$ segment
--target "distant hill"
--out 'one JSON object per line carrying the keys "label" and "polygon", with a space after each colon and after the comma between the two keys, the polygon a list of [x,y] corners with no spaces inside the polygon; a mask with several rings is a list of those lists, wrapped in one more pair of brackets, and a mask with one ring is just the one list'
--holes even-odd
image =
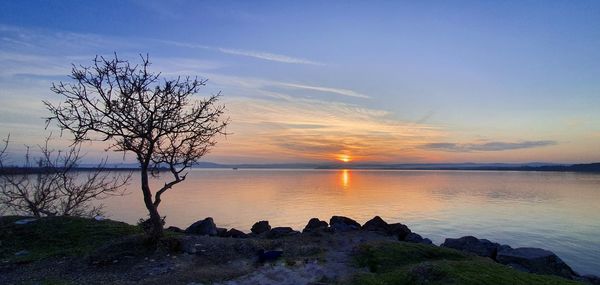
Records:
{"label": "distant hill", "polygon": [[[535,162],[519,164],[507,163],[442,163],[420,164],[379,164],[375,163],[367,164],[331,164],[297,163],[265,164],[222,164],[210,162],[201,162],[196,164],[193,168],[200,169],[346,169],[401,170],[468,170],[491,171],[545,171],[568,172],[596,172],[600,173],[600,162],[596,163],[582,164],[559,164]],[[134,163],[107,164],[103,169],[110,170],[136,170],[140,168]],[[39,172],[34,169],[30,169],[19,167],[6,167],[3,172],[6,173],[17,174],[27,172]],[[78,169],[83,171],[90,170],[96,170],[96,168],[90,164],[83,164]]]}

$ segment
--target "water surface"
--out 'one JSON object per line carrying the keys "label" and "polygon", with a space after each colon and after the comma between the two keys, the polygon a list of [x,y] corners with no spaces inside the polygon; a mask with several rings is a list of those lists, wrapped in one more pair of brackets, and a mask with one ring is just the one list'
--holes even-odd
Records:
{"label": "water surface", "polygon": [[[300,231],[312,217],[328,220],[333,215],[348,216],[362,223],[377,215],[389,222],[400,222],[439,245],[445,238],[472,235],[516,247],[525,246],[546,248],[553,251],[580,273],[600,274],[600,175],[556,172],[467,171],[343,170],[192,170],[186,180],[165,194],[160,209],[161,214],[166,216],[167,225],[186,227],[193,222],[208,216],[213,217],[218,226],[248,231],[254,222],[267,219],[272,226],[290,226]],[[134,223],[146,214],[139,189],[139,176],[134,175],[128,196],[105,200],[106,209],[111,218]],[[153,181],[155,188],[165,182]]]}

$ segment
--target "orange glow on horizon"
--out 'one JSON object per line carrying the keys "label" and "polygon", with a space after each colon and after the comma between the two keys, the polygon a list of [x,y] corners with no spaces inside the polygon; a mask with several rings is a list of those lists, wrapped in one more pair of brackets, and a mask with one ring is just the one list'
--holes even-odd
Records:
{"label": "orange glow on horizon", "polygon": [[350,156],[346,154],[340,154],[342,155],[338,155],[338,160],[339,160],[346,163],[351,161],[352,160]]}

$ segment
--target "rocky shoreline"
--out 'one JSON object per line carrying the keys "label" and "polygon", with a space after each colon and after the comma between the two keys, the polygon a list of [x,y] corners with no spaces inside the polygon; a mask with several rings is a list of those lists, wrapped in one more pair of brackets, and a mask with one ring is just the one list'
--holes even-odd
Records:
{"label": "rocky shoreline", "polygon": [[242,285],[301,284],[516,284],[600,284],[600,279],[595,276],[582,276],[576,273],[553,252],[538,248],[516,248],[471,236],[447,239],[439,246],[400,223],[388,223],[377,216],[362,225],[348,217],[334,216],[328,221],[311,218],[301,232],[288,227],[272,227],[267,220],[256,222],[249,232],[218,227],[212,217],[199,220],[185,229],[168,227],[158,245],[148,246],[141,227],[115,221],[67,217],[36,218],[12,216],[0,218],[0,284],[181,284],[185,285],[204,284]]}
{"label": "rocky shoreline", "polygon": [[[387,223],[381,217],[376,216],[362,225],[350,218],[342,216],[333,216],[328,222],[313,218],[309,220],[302,232],[294,230],[290,227],[271,227],[267,220],[256,222],[252,227],[250,233],[245,233],[234,228],[233,229],[218,228],[211,217],[197,221],[184,230],[176,227],[170,227],[166,230],[191,235],[200,235],[237,238],[256,238],[275,239],[303,234],[320,235],[338,233],[344,233],[356,231],[371,232],[390,237],[405,242],[426,244],[436,246],[431,240],[411,231],[406,225],[399,223]],[[508,245],[501,244],[484,239],[479,239],[473,236],[465,236],[458,238],[448,238],[439,246],[454,249],[490,259],[496,262],[523,272],[547,275],[554,275],[573,280],[594,284],[600,284],[600,277],[593,275],[581,275],[576,272],[553,252],[546,249],[529,247],[514,248]]]}

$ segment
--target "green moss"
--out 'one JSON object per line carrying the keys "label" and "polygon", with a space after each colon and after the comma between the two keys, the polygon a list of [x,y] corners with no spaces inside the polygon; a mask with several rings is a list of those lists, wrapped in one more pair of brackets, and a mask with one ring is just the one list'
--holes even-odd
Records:
{"label": "green moss", "polygon": [[[108,220],[98,221],[91,219],[72,217],[48,217],[23,225],[17,225],[13,222],[26,217],[9,216],[0,218],[0,259],[11,262],[29,262],[52,256],[64,256],[83,255],[88,253],[109,241],[140,232],[139,228],[125,223]],[[26,255],[18,256],[14,254],[23,250],[28,251]]]}
{"label": "green moss", "polygon": [[553,276],[531,274],[517,271],[488,259],[472,256],[455,250],[428,245],[399,242],[393,243],[372,243],[361,246],[356,256],[357,266],[370,268],[371,273],[361,274],[355,278],[354,284],[478,284],[580,284],[576,282]]}

